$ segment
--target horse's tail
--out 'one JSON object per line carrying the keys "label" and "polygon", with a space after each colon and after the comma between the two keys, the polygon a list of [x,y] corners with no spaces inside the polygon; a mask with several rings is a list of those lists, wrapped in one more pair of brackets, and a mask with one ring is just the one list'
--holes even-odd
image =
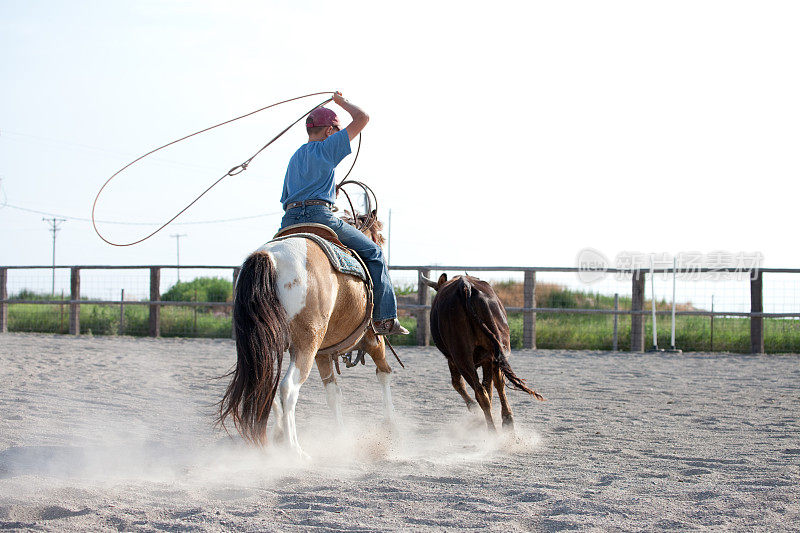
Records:
{"label": "horse's tail", "polygon": [[474,291],[471,283],[462,276],[460,291],[465,300],[465,305],[473,320],[488,337],[492,345],[494,362],[513,388],[523,391],[533,396],[538,400],[545,401],[541,395],[526,385],[526,381],[515,374],[511,368],[505,353],[505,348],[501,340],[501,333],[497,320],[501,320],[507,324],[507,319],[501,303],[481,296],[480,291]]}
{"label": "horse's tail", "polygon": [[225,417],[231,417],[237,430],[247,440],[257,444],[265,444],[267,423],[273,401],[279,384],[283,355],[289,344],[289,331],[287,315],[278,298],[276,290],[276,269],[268,253],[259,251],[250,255],[244,263],[236,282],[233,311],[233,321],[237,352],[237,362],[232,374],[232,379],[220,403],[218,423],[224,426]]}

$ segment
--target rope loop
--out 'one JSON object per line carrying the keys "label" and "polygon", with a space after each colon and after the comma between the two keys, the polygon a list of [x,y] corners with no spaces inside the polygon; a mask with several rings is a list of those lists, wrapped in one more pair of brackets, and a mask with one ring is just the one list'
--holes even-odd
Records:
{"label": "rope loop", "polygon": [[[374,191],[367,185],[360,181],[345,179],[336,186],[337,193],[343,192],[348,202],[353,218],[353,224],[359,231],[366,232],[371,228],[377,219],[378,202]],[[366,202],[366,210],[364,222],[359,222],[359,216],[348,193],[343,187],[347,185],[354,185],[362,189]]]}
{"label": "rope loop", "polygon": [[247,169],[248,163],[246,162],[232,168],[232,169],[228,171],[227,176],[234,176],[239,174]]}
{"label": "rope loop", "polygon": [[251,112],[203,129],[163,145],[148,152],[129,163],[116,172],[106,180],[99,190],[92,205],[91,218],[94,231],[103,241],[110,245],[120,247],[131,246],[143,242],[158,233],[180,216],[215,186],[226,177],[238,175],[247,169],[250,162],[264,150],[314,110],[333,100],[332,96],[314,107],[288,126],[243,163],[234,167],[214,182],[184,208],[153,232],[138,240],[127,243],[114,243],[103,236],[98,229],[95,216],[95,212],[100,195],[106,187],[114,178],[139,161],[167,147],[213,129],[250,116],[273,107],[312,96],[336,94],[332,91],[312,93],[271,104]]}

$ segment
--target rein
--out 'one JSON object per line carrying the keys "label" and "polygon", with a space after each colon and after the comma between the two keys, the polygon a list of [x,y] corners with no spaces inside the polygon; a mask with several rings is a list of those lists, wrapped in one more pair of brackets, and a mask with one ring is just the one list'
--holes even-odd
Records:
{"label": "rein", "polygon": [[400,359],[398,355],[386,336],[384,336],[384,340],[387,346],[388,346],[402,368],[405,368],[405,366],[401,360]]}
{"label": "rein", "polygon": [[[332,97],[318,104],[301,116],[263,146],[249,158],[240,164],[234,167],[215,181],[199,195],[170,219],[154,231],[142,238],[128,243],[116,243],[109,240],[101,234],[96,224],[95,211],[100,195],[106,187],[114,178],[139,161],[165,148],[183,141],[192,137],[219,127],[250,116],[273,107],[312,96],[334,94],[330,91],[312,93],[271,104],[251,112],[203,129],[185,136],[154,149],[137,158],[123,167],[106,180],[99,190],[94,200],[91,213],[92,224],[95,232],[104,242],[113,246],[122,247],[131,246],[143,242],[158,233],[180,216],[221,181],[229,176],[235,176],[245,171],[253,159],[314,110],[333,100]],[[350,170],[351,172],[355,163],[355,159]],[[359,150],[361,140],[359,136]]]}

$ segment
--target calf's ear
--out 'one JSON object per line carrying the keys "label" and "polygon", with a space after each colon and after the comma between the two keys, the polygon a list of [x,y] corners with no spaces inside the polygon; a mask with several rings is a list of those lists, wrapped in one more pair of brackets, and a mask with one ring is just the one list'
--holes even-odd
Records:
{"label": "calf's ear", "polygon": [[440,287],[445,284],[447,280],[447,276],[446,273],[442,273],[444,274],[441,274],[437,282],[438,286]]}

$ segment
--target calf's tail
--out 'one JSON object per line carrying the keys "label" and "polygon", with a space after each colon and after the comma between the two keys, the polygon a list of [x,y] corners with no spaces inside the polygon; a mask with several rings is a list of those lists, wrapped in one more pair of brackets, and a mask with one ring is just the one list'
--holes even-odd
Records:
{"label": "calf's tail", "polygon": [[[505,353],[503,345],[500,339],[500,332],[495,320],[492,319],[492,310],[487,304],[485,299],[473,296],[472,286],[467,279],[461,278],[461,293],[465,301],[465,305],[475,322],[492,342],[494,361],[508,382],[511,387],[529,394],[542,402],[546,399],[526,385],[526,381],[515,374],[511,368]],[[505,317],[505,310],[501,307],[497,310]]]}
{"label": "calf's tail", "polygon": [[495,354],[495,361],[503,374],[513,388],[523,391],[531,395],[539,401],[545,401],[545,398],[535,391],[527,386],[525,380],[516,376],[516,375],[511,368],[506,357],[499,349]]}

